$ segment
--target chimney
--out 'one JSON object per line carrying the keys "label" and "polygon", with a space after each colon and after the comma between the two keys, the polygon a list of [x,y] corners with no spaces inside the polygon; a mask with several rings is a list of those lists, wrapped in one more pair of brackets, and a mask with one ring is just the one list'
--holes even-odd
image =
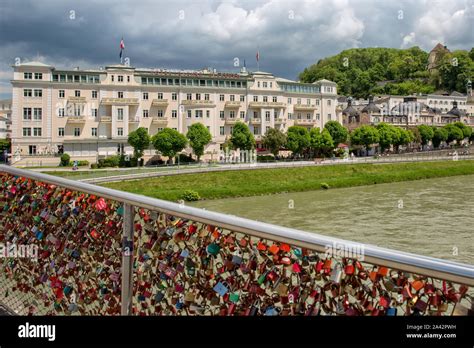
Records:
{"label": "chimney", "polygon": [[373,95],[370,95],[368,99],[369,100],[369,104],[372,104],[374,100],[374,99]]}

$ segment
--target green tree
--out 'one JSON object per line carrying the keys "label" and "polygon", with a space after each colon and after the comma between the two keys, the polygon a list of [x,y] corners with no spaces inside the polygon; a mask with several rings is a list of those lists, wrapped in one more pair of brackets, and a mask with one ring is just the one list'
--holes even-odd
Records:
{"label": "green tree", "polygon": [[252,150],[255,146],[255,140],[253,135],[250,131],[247,125],[241,122],[237,122],[234,126],[230,140],[234,149],[247,150]]}
{"label": "green tree", "polygon": [[387,149],[392,145],[397,143],[398,141],[399,134],[400,134],[394,126],[393,126],[383,122],[378,124],[376,128],[377,128],[379,136],[379,140],[378,142],[381,149],[381,152],[383,152]]}
{"label": "green tree", "polygon": [[407,130],[400,128],[395,128],[398,135],[393,145],[397,148],[397,152],[399,148],[401,146],[407,145],[414,141],[415,137],[412,131],[411,130]]}
{"label": "green tree", "polygon": [[200,157],[204,154],[204,149],[207,144],[212,140],[212,136],[206,126],[201,123],[193,123],[189,128],[186,136],[189,140],[189,144],[197,158],[198,163],[200,161]]}
{"label": "green tree", "polygon": [[287,142],[287,138],[286,134],[285,134],[278,129],[272,128],[270,128],[266,133],[263,138],[262,142],[264,147],[270,151],[274,156],[277,156],[279,152],[280,148],[285,147]]}
{"label": "green tree", "polygon": [[453,124],[448,124],[443,127],[444,128],[447,130],[448,134],[447,142],[450,143],[456,140],[458,143],[464,139],[463,131],[458,127],[457,127]]}
{"label": "green tree", "polygon": [[361,145],[366,147],[367,153],[371,149],[371,145],[378,143],[380,139],[379,131],[374,127],[365,125],[367,126],[362,126],[354,129],[350,136],[352,145]]}
{"label": "green tree", "polygon": [[0,139],[0,157],[1,155],[3,160],[3,153],[5,150],[10,151],[11,144],[9,139]]}
{"label": "green tree", "polygon": [[139,128],[129,133],[128,139],[128,143],[133,147],[134,151],[134,157],[138,159],[142,157],[144,153],[144,150],[148,148],[150,144],[150,137],[146,128],[142,127],[139,127]]}
{"label": "green tree", "polygon": [[439,148],[440,144],[448,139],[448,131],[444,128],[435,128],[433,137],[432,139],[433,145],[435,148]]}
{"label": "green tree", "polygon": [[421,138],[422,145],[427,145],[432,139],[434,135],[434,131],[432,127],[425,125],[421,125],[417,127]]}
{"label": "green tree", "polygon": [[292,126],[288,128],[287,135],[287,148],[295,154],[301,154],[310,147],[310,136],[308,131],[305,127],[297,126]]}
{"label": "green tree", "polygon": [[471,127],[466,125],[463,123],[458,121],[458,122],[453,123],[453,125],[459,128],[463,133],[463,137],[466,138],[470,138],[470,137],[472,133],[472,129]]}
{"label": "green tree", "polygon": [[324,128],[328,130],[334,143],[334,147],[335,147],[340,144],[346,142],[348,137],[348,133],[347,129],[338,122],[336,121],[329,121],[325,124]]}
{"label": "green tree", "polygon": [[176,130],[169,128],[165,128],[161,131],[160,131],[152,137],[152,142],[155,149],[159,151],[165,156],[169,157],[169,161],[172,162],[172,158],[176,156],[177,153],[182,151],[185,147],[187,143],[187,138]]}
{"label": "green tree", "polygon": [[329,131],[325,127],[321,133],[320,128],[312,128],[310,132],[310,146],[315,152],[316,156],[324,155],[328,155],[331,150],[334,149],[334,142]]}

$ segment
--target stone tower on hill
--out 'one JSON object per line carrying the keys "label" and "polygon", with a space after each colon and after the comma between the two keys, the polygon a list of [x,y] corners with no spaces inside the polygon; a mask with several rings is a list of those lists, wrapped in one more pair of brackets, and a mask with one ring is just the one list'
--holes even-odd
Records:
{"label": "stone tower on hill", "polygon": [[438,66],[442,58],[446,53],[450,53],[449,49],[445,46],[440,43],[439,43],[430,51],[428,59],[428,64],[427,68],[430,72],[436,69],[437,69]]}

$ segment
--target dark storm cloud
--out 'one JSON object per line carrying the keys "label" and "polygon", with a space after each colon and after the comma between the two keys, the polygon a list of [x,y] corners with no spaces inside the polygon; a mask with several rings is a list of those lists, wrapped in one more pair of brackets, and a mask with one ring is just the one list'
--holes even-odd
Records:
{"label": "dark storm cloud", "polygon": [[334,54],[345,48],[374,46],[385,47],[408,47],[417,45],[429,51],[439,40],[452,49],[473,47],[473,1],[409,1],[343,0],[325,1],[321,0],[223,1],[186,0],[176,1],[25,1],[2,0],[0,4],[0,97],[10,93],[11,66],[17,57],[23,61],[38,60],[59,67],[95,68],[119,62],[119,42],[123,34],[126,47],[125,53],[133,66],[193,69],[209,66],[222,70],[235,71],[234,58],[245,59],[250,69],[256,69],[255,54],[258,46],[261,54],[260,68],[286,78],[295,79],[300,71],[320,58]]}

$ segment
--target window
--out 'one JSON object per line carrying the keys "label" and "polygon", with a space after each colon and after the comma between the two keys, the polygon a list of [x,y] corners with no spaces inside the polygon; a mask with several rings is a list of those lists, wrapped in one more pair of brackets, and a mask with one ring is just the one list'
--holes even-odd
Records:
{"label": "window", "polygon": [[43,78],[43,74],[41,73],[34,73],[34,79],[37,80],[42,80]]}
{"label": "window", "polygon": [[327,105],[330,106],[331,106],[331,100],[327,100]]}
{"label": "window", "polygon": [[122,127],[118,127],[117,130],[117,136],[123,136],[124,132],[123,134],[123,129]]}
{"label": "window", "polygon": [[42,108],[33,108],[33,119],[37,121],[42,119]]}
{"label": "window", "polygon": [[192,94],[190,93],[188,93],[186,97],[187,100],[192,100]]}
{"label": "window", "polygon": [[148,93],[147,92],[143,92],[142,95],[142,99],[144,100],[148,100]]}
{"label": "window", "polygon": [[75,97],[80,97],[81,95],[81,94],[80,90],[75,90]]}
{"label": "window", "polygon": [[74,130],[74,136],[78,137],[79,135],[80,137],[80,129],[79,127],[75,127]]}
{"label": "window", "polygon": [[270,121],[270,111],[266,111],[265,114],[265,119],[266,121]]}
{"label": "window", "polygon": [[266,132],[268,132],[270,128],[270,126],[266,126]]}
{"label": "window", "polygon": [[307,105],[310,105],[311,103],[311,99],[307,99]]}
{"label": "window", "polygon": [[163,99],[163,93],[158,93],[158,99],[161,100]]}
{"label": "window", "polygon": [[208,100],[206,101],[210,100],[210,95],[209,94],[205,94],[205,100]]}
{"label": "window", "polygon": [[224,119],[224,111],[220,111],[220,119]]}
{"label": "window", "polygon": [[91,109],[92,113],[91,111],[92,117],[93,117],[97,118],[98,116],[98,109],[96,108]]}
{"label": "window", "polygon": [[177,118],[177,110],[172,110],[172,118]]}
{"label": "window", "polygon": [[172,100],[177,100],[177,93],[172,93]]}
{"label": "window", "polygon": [[163,130],[163,127],[158,127],[157,130],[159,132]]}
{"label": "window", "polygon": [[257,84],[258,88],[260,88],[260,81],[258,81]]}
{"label": "window", "polygon": [[270,84],[270,88],[272,88],[272,82],[268,83]]}
{"label": "window", "polygon": [[123,99],[124,97],[124,93],[120,91],[121,92],[117,92],[117,96],[118,98]]}
{"label": "window", "polygon": [[111,75],[111,81],[114,82],[114,75]]}
{"label": "window", "polygon": [[148,118],[149,116],[149,110],[145,109],[143,111],[143,118]]}
{"label": "window", "polygon": [[187,110],[187,118],[191,118],[192,116],[192,111],[191,110]]}
{"label": "window", "polygon": [[331,120],[331,116],[332,118],[331,114],[328,114],[328,120]]}
{"label": "window", "polygon": [[96,91],[92,91],[92,97],[93,99],[97,99],[98,95],[98,92]]}
{"label": "window", "polygon": [[268,102],[268,97],[267,96],[263,96],[263,102]]}
{"label": "window", "polygon": [[117,120],[119,121],[123,121],[124,113],[124,109],[122,108],[118,108],[117,111]]}
{"label": "window", "polygon": [[208,110],[206,110],[206,117],[209,118],[210,118],[210,111]]}
{"label": "window", "polygon": [[91,127],[91,136],[93,137],[97,137],[97,128],[93,127],[92,129]]}
{"label": "window", "polygon": [[127,82],[130,82],[130,76],[127,76]]}
{"label": "window", "polygon": [[64,98],[65,96],[65,91],[64,90],[60,90],[58,91],[59,95],[59,98]]}
{"label": "window", "polygon": [[297,104],[301,104],[301,98],[297,98]]}
{"label": "window", "polygon": [[287,102],[289,102],[287,103],[291,105],[292,103],[292,98],[288,98]]}
{"label": "window", "polygon": [[81,114],[81,106],[79,105],[77,106],[75,106],[74,109],[74,116],[80,116]]}
{"label": "window", "polygon": [[163,110],[159,109],[161,110],[158,110],[157,115],[158,117],[162,118],[163,116]]}
{"label": "window", "polygon": [[31,135],[31,128],[23,128],[23,136],[26,137],[30,137]]}
{"label": "window", "polygon": [[274,119],[277,119],[278,117],[278,113],[275,109],[274,111]]}
{"label": "window", "polygon": [[240,111],[240,118],[243,119],[245,118],[245,111]]}
{"label": "window", "polygon": [[37,151],[37,146],[35,145],[29,145],[29,154],[32,155],[36,155]]}
{"label": "window", "polygon": [[225,135],[225,130],[224,126],[220,126],[220,133],[218,134],[222,135]]}
{"label": "window", "polygon": [[41,137],[42,135],[42,128],[38,127],[34,127],[33,130],[33,136]]}
{"label": "window", "polygon": [[288,113],[288,119],[291,120],[292,118],[292,113]]}
{"label": "window", "polygon": [[230,95],[230,101],[235,101],[235,95]]}
{"label": "window", "polygon": [[275,95],[272,99],[273,102],[277,102],[277,98]]}
{"label": "window", "polygon": [[203,117],[203,113],[202,110],[195,110],[195,117],[197,118],[201,118]]}
{"label": "window", "polygon": [[243,102],[245,101],[245,96],[244,95],[240,95],[240,101]]}
{"label": "window", "polygon": [[234,133],[233,132],[233,128],[235,127],[231,126],[229,127],[230,129],[230,134]]}
{"label": "window", "polygon": [[254,102],[258,102],[258,96],[253,96],[253,100]]}
{"label": "window", "polygon": [[197,93],[196,96],[196,100],[201,100],[201,94]]}
{"label": "window", "polygon": [[30,72],[25,72],[24,75],[24,79],[27,80],[31,80],[32,78],[32,73]]}
{"label": "window", "polygon": [[267,88],[267,82],[266,82],[261,83],[263,84],[263,88]]}
{"label": "window", "polygon": [[124,76],[120,75],[118,77],[118,82],[123,82],[123,77]]}
{"label": "window", "polygon": [[222,93],[220,96],[219,94],[219,99],[220,101],[224,101],[224,96]]}
{"label": "window", "polygon": [[316,115],[316,120],[320,120],[320,115],[318,112]]}
{"label": "window", "polygon": [[32,97],[32,89],[24,89],[24,97]]}
{"label": "window", "polygon": [[23,120],[31,120],[32,118],[32,109],[30,108],[23,108]]}
{"label": "window", "polygon": [[260,133],[260,127],[254,127],[253,132],[254,135],[259,135]]}
{"label": "window", "polygon": [[253,116],[254,119],[257,119],[259,116],[257,111],[254,111]]}
{"label": "window", "polygon": [[59,108],[58,111],[58,117],[64,117],[65,115],[65,109],[63,108]]}
{"label": "window", "polygon": [[311,114],[309,113],[307,113],[306,117],[308,120],[311,119]]}
{"label": "window", "polygon": [[229,117],[232,119],[235,118],[235,111],[231,110],[233,111],[230,111]]}
{"label": "window", "polygon": [[319,106],[320,104],[320,102],[318,98],[316,101],[316,106]]}
{"label": "window", "polygon": [[65,128],[61,127],[59,128],[58,129],[58,137],[64,137],[65,132]]}

